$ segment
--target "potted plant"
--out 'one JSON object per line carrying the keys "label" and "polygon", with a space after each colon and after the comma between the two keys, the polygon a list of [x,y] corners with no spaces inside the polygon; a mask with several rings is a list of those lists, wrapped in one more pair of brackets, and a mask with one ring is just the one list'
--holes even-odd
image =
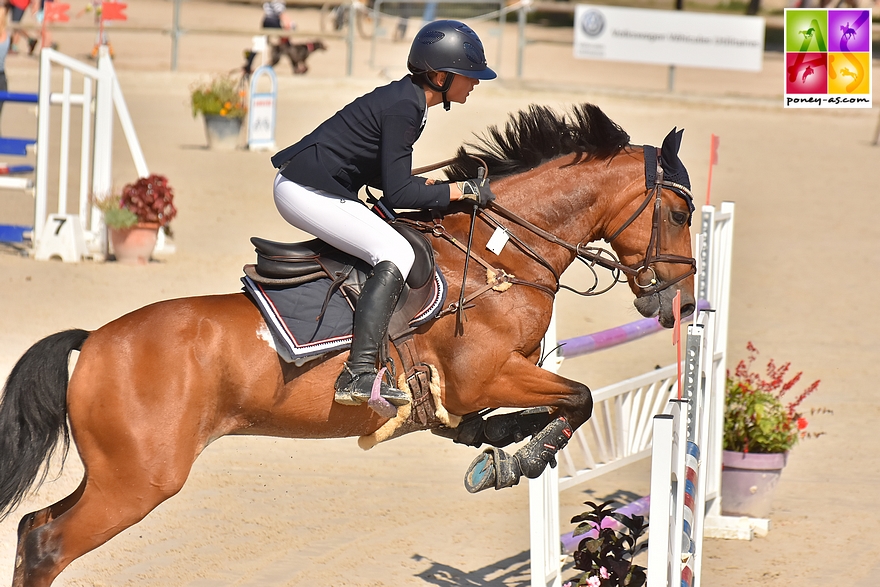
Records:
{"label": "potted plant", "polygon": [[[634,564],[633,559],[647,548],[647,542],[641,539],[648,526],[643,516],[628,516],[614,511],[612,500],[597,504],[587,500],[590,510],[572,518],[571,523],[579,523],[572,536],[584,535],[573,555],[576,569],[583,573],[575,580],[565,583],[564,587],[640,587],[646,583],[645,567]],[[612,518],[617,523],[606,523],[606,518]]]}
{"label": "potted plant", "polygon": [[243,120],[247,112],[246,97],[246,85],[243,77],[230,74],[217,75],[206,81],[198,82],[191,87],[191,107],[194,118],[201,113],[205,122],[206,134],[209,148],[221,150],[233,150],[237,147]]}
{"label": "potted plant", "polygon": [[108,229],[111,244],[117,261],[129,264],[144,264],[149,261],[156,244],[159,227],[170,233],[169,222],[178,214],[173,202],[173,190],[164,176],[153,174],[125,186],[120,194],[112,195],[98,202],[97,207],[102,211],[105,224]]}
{"label": "potted plant", "polygon": [[[771,359],[767,363],[764,375],[751,370],[759,352],[750,341],[747,346],[748,358],[739,362],[733,374],[727,374],[723,443],[721,507],[724,514],[766,518],[772,505],[772,494],[787,460],[788,452],[801,438],[822,436],[821,432],[807,432],[808,422],[800,407],[803,401],[817,390],[820,380],[815,381],[786,404],[786,397],[801,379],[802,371],[787,379],[790,363],[778,365]],[[810,414],[831,412],[824,408],[812,408]]]}

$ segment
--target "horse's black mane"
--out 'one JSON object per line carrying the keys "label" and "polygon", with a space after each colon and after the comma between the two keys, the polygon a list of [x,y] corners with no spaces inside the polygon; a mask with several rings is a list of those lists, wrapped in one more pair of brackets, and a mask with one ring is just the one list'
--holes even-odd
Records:
{"label": "horse's black mane", "polygon": [[623,129],[609,118],[595,105],[584,103],[574,107],[569,114],[560,114],[544,106],[532,105],[526,110],[511,115],[503,130],[495,126],[489,127],[486,135],[479,137],[479,143],[467,143],[458,149],[454,161],[444,170],[449,180],[457,181],[477,177],[477,171],[482,165],[469,155],[476,155],[486,163],[490,178],[497,178],[529,170],[547,161],[564,155],[576,153],[579,161],[608,158],[618,153],[629,143],[630,137]]}

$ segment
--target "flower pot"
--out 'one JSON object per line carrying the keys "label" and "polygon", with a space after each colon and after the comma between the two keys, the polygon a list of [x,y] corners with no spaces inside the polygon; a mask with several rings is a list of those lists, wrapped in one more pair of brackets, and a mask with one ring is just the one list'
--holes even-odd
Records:
{"label": "flower pot", "polygon": [[159,223],[143,223],[130,228],[120,229],[109,228],[110,239],[115,257],[117,262],[125,264],[138,265],[147,264],[150,260],[153,251],[156,245],[159,226]]}
{"label": "flower pot", "polygon": [[772,496],[787,460],[787,453],[744,453],[724,450],[722,456],[721,507],[723,515],[765,518],[769,515],[772,505]]}
{"label": "flower pot", "polygon": [[243,118],[228,117],[217,115],[208,115],[204,115],[206,134],[208,147],[212,149],[224,151],[232,151],[237,149],[243,123]]}

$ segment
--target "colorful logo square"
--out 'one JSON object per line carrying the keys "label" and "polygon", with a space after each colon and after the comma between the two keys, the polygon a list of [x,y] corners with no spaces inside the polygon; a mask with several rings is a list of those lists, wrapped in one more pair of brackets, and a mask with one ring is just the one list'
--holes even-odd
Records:
{"label": "colorful logo square", "polygon": [[827,51],[827,38],[828,30],[826,10],[798,10],[790,9],[785,11],[785,51],[792,52]]}
{"label": "colorful logo square", "polygon": [[870,85],[869,81],[871,64],[868,53],[828,53],[828,69],[829,77],[828,94],[868,94]]}
{"label": "colorful logo square", "polygon": [[787,72],[786,83],[786,94],[827,94],[828,87],[827,53],[788,53],[786,57],[786,68]]}
{"label": "colorful logo square", "polygon": [[828,50],[832,52],[870,52],[871,25],[870,10],[835,10],[828,13]]}

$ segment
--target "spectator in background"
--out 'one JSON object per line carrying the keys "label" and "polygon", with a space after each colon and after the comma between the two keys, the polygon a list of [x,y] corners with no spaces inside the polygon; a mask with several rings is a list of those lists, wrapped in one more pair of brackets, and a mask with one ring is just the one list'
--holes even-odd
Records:
{"label": "spectator in background", "polygon": [[262,28],[275,28],[289,30],[295,29],[296,25],[291,21],[286,13],[286,4],[285,0],[269,0],[263,4],[264,17],[262,23]]}
{"label": "spectator in background", "polygon": [[[16,40],[21,38],[22,36],[27,39],[28,47],[28,55],[32,55],[38,42],[37,37],[31,37],[25,30],[20,27],[20,23],[25,11],[30,4],[30,0],[6,0],[6,8],[7,16],[11,11],[12,30],[9,42],[8,52],[13,54],[18,52],[16,45]],[[3,25],[5,30],[6,19],[4,19]]]}

